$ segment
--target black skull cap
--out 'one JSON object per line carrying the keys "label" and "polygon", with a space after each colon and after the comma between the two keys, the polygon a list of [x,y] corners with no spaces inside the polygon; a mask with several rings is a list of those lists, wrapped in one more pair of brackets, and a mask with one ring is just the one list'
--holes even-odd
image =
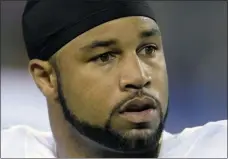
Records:
{"label": "black skull cap", "polygon": [[60,49],[69,42],[78,36],[89,30],[106,22],[116,19],[124,17],[135,16],[143,16],[148,17],[156,21],[153,11],[148,2],[143,0],[131,1],[133,0],[28,0],[25,7],[22,17],[22,21],[23,35],[29,59],[36,59],[47,60]]}

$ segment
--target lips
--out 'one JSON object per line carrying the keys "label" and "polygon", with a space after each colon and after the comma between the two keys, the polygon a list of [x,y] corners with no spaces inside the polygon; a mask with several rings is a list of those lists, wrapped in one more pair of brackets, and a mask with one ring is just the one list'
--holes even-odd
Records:
{"label": "lips", "polygon": [[156,109],[157,105],[156,107],[156,103],[154,99],[146,97],[147,98],[141,99],[136,98],[126,103],[119,111],[120,115],[121,114],[128,112],[140,112],[150,109]]}
{"label": "lips", "polygon": [[119,114],[121,118],[135,124],[144,123],[149,123],[154,119],[156,120],[159,116],[158,117],[157,105],[155,100],[151,98],[147,97],[146,98],[140,99],[136,98],[128,102],[120,109]]}

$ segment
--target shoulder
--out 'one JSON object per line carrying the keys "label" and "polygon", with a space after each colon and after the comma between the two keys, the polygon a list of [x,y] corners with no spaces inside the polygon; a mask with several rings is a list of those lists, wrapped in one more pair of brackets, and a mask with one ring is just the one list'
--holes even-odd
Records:
{"label": "shoulder", "polygon": [[20,125],[18,126],[14,126],[10,128],[1,130],[1,157],[6,158],[12,158],[39,157],[51,157],[53,156],[53,152],[54,142],[51,132],[42,132],[34,129],[28,126]]}
{"label": "shoulder", "polygon": [[206,123],[205,125],[191,128],[187,128],[182,131],[181,133],[177,134],[177,137],[185,138],[196,137],[200,139],[201,139],[211,140],[213,136],[214,137],[218,138],[226,136],[227,132],[227,120],[220,120],[222,121],[210,122]]}
{"label": "shoulder", "polygon": [[221,158],[227,157],[227,120],[222,120],[220,121],[212,122],[208,122],[207,124],[200,126],[191,128],[187,128],[182,131],[181,133],[173,135],[173,136],[164,142],[164,151],[165,156],[170,157],[200,157],[207,158],[216,157],[214,158],[223,157]]}

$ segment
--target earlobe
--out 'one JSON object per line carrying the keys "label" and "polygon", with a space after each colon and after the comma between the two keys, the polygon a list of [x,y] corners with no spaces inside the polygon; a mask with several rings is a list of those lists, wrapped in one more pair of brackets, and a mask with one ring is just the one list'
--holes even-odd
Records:
{"label": "earlobe", "polygon": [[48,96],[52,96],[55,92],[55,86],[56,88],[55,79],[55,75],[54,71],[52,67],[48,61],[44,61],[36,59],[34,59],[29,62],[29,68],[28,68],[30,73],[33,78],[33,79],[37,86],[46,97]]}

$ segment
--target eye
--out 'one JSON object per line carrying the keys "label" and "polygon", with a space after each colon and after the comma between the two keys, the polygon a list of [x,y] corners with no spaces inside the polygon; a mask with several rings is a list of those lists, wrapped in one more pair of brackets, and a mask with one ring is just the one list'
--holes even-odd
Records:
{"label": "eye", "polygon": [[153,57],[154,56],[156,51],[158,50],[158,47],[156,45],[152,44],[148,45],[146,45],[141,48],[138,53],[139,54],[146,56]]}
{"label": "eye", "polygon": [[101,54],[93,58],[92,57],[92,61],[97,62],[105,63],[113,60],[116,56],[116,54],[112,52],[107,52],[102,54]]}

